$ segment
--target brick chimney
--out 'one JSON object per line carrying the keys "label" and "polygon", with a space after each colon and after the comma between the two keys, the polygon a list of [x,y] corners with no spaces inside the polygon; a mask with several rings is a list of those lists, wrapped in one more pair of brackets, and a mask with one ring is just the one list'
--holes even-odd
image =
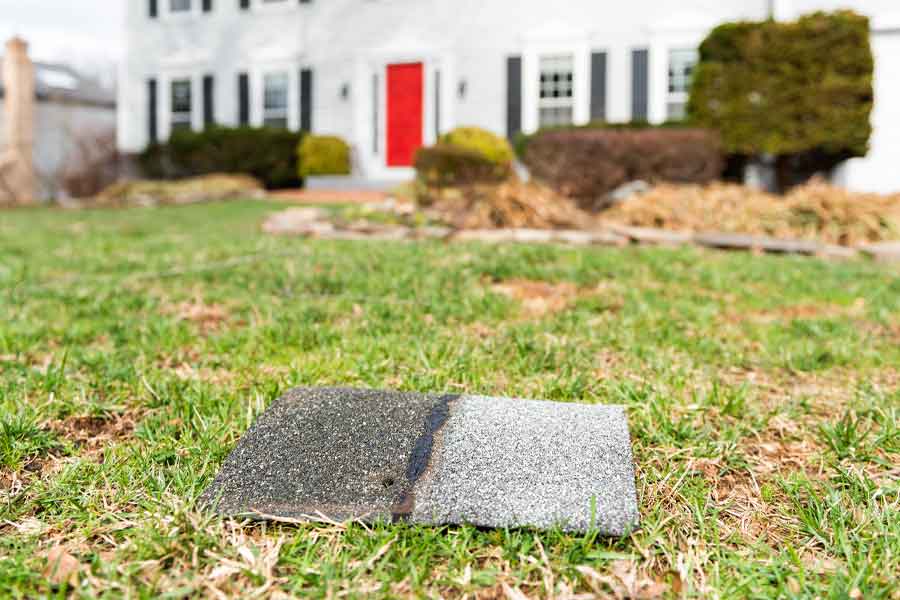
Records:
{"label": "brick chimney", "polygon": [[36,179],[33,160],[35,95],[35,72],[33,64],[28,55],[28,44],[20,38],[12,38],[6,44],[3,60],[4,106],[4,126],[5,132],[4,147],[0,149],[0,200],[20,204],[32,202],[36,196]]}

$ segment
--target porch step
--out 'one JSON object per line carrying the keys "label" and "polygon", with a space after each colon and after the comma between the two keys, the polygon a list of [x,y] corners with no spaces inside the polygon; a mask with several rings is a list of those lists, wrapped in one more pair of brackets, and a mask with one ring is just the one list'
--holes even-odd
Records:
{"label": "porch step", "polygon": [[347,176],[311,176],[306,178],[305,183],[305,189],[312,191],[365,191],[388,192],[397,187],[399,181],[394,181],[370,179],[355,175]]}

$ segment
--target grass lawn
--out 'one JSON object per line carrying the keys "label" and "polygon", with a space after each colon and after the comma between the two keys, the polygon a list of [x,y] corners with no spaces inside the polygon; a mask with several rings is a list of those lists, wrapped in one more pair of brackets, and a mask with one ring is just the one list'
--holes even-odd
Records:
{"label": "grass lawn", "polygon": [[[244,202],[173,208],[73,212],[24,210],[0,213],[0,597],[76,596],[157,597],[257,595],[507,597],[754,597],[897,598],[900,561],[900,279],[898,272],[866,262],[841,263],[676,249],[616,249],[312,241],[268,237],[258,232],[262,218],[283,205]],[[380,525],[248,525],[215,519],[197,510],[195,501],[254,417],[285,390],[295,385],[343,385],[407,390],[465,392],[627,406],[634,440],[643,529],[616,542],[556,533]]]}

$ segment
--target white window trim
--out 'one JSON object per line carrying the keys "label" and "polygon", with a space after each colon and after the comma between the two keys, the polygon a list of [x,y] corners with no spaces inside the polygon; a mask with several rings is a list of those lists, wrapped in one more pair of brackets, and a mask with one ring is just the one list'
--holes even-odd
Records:
{"label": "white window trim", "polygon": [[262,127],[264,123],[264,96],[265,92],[264,79],[267,74],[281,74],[286,73],[288,77],[287,116],[287,129],[291,131],[298,131],[300,127],[299,86],[299,72],[302,66],[300,61],[286,61],[270,62],[256,65],[246,70],[249,74],[250,84],[250,125],[256,127]]}
{"label": "white window trim", "polygon": [[285,119],[286,127],[290,128],[290,109],[291,92],[290,94],[291,80],[290,73],[286,71],[266,71],[262,73],[262,79],[261,83],[263,123],[267,121],[267,110],[270,110],[265,106],[266,90],[266,78],[273,76],[280,76],[285,78],[285,103],[283,116],[279,117]]}
{"label": "white window trim", "polygon": [[687,104],[690,95],[689,91],[670,91],[670,86],[669,71],[671,67],[672,52],[685,51],[692,51],[696,52],[696,48],[686,47],[669,47],[666,53],[666,57],[667,75],[665,84],[666,98],[665,120],[671,119],[668,109],[669,105],[677,103],[683,104]]}
{"label": "white window trim", "polygon": [[548,55],[559,55],[568,54],[573,56],[573,125],[586,125],[590,119],[590,67],[591,47],[586,39],[575,43],[559,41],[527,44],[522,53],[522,131],[529,134],[538,130],[540,121],[539,117],[540,107],[540,57]]}
{"label": "white window trim", "polygon": [[[649,104],[649,122],[655,124],[664,123],[668,117],[668,103],[676,97],[669,94],[669,69],[670,51],[694,48],[699,48],[710,29],[698,26],[675,31],[665,30],[658,30],[653,32],[649,46],[650,55],[649,60],[648,92]],[[686,102],[688,94],[684,94]]]}
{"label": "white window trim", "polygon": [[191,130],[200,132],[204,126],[203,122],[202,75],[193,70],[172,70],[162,73],[158,80],[157,100],[158,104],[157,109],[158,114],[157,123],[159,140],[164,141],[169,139],[172,133],[172,111],[171,98],[172,82],[179,80],[191,80]]}
{"label": "white window trim", "polygon": [[541,126],[540,119],[540,114],[543,109],[555,109],[564,108],[572,110],[573,125],[576,100],[574,92],[574,74],[576,57],[571,54],[554,55],[544,54],[538,55],[538,78],[541,79],[543,72],[543,63],[545,59],[556,58],[570,58],[572,63],[573,88],[571,96],[564,96],[560,98],[541,98],[542,91],[539,86],[538,99],[538,125]]}

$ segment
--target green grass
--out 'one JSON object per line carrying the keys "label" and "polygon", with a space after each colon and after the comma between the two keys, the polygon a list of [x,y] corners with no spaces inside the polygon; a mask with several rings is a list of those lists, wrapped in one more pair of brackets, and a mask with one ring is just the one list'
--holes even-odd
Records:
{"label": "green grass", "polygon": [[[900,561],[900,280],[896,272],[863,261],[842,263],[677,249],[623,249],[308,241],[259,234],[259,222],[281,205],[248,202],[140,210],[67,212],[31,209],[0,213],[0,597],[183,597],[213,595],[300,595],[498,597],[518,591],[533,598],[587,593],[684,597],[895,598]],[[242,525],[213,518],[197,510],[196,500],[249,423],[279,394],[295,385],[342,385],[409,390],[464,392],[627,405],[634,441],[643,529],[621,541],[524,530],[490,531],[467,527]],[[546,282],[568,302],[547,310],[498,292],[495,283]],[[50,550],[70,566],[47,579]]]}

